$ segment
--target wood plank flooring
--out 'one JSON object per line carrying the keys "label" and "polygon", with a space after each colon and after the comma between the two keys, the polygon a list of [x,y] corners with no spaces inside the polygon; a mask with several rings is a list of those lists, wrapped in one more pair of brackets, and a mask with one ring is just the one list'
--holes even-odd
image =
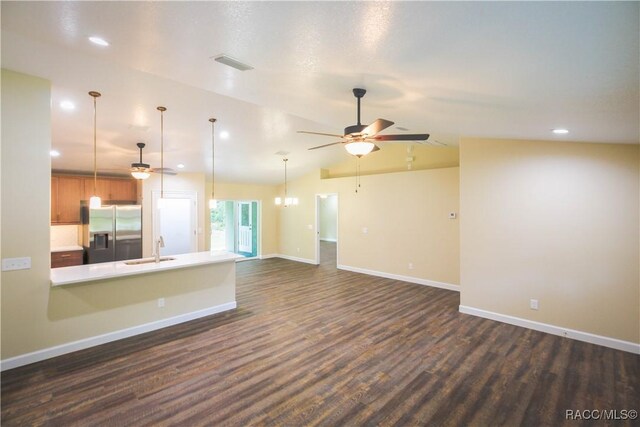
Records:
{"label": "wood plank flooring", "polygon": [[[323,264],[316,266],[276,259],[238,263],[238,309],[2,373],[2,426],[48,425],[53,426],[91,425],[136,426],[178,425],[183,426],[422,426],[515,426],[576,425],[580,422],[565,420],[565,409],[640,409],[640,357],[630,354],[458,313],[459,295],[455,292],[336,270],[334,245],[323,242]],[[628,420],[615,425],[635,425]]]}

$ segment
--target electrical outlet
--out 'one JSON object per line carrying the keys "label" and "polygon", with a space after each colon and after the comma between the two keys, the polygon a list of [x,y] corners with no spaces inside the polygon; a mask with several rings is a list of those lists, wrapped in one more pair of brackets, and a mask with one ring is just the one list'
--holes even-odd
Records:
{"label": "electrical outlet", "polygon": [[411,271],[414,267],[412,262],[411,262],[408,263],[408,267]]}
{"label": "electrical outlet", "polygon": [[165,307],[165,299],[163,298],[159,298],[157,302],[158,307],[161,308]]}
{"label": "electrical outlet", "polygon": [[300,247],[296,248],[296,250],[299,254],[300,251],[300,248],[298,248]]}
{"label": "electrical outlet", "polygon": [[368,232],[368,228],[367,227],[363,227],[362,229],[362,233],[365,234],[369,233]]}
{"label": "electrical outlet", "polygon": [[31,268],[31,257],[22,257],[20,258],[6,258],[2,260],[2,271],[23,270],[27,269],[27,270]]}
{"label": "electrical outlet", "polygon": [[450,212],[449,215],[449,219],[456,219],[457,215],[456,212]]}
{"label": "electrical outlet", "polygon": [[313,230],[313,225],[309,224],[308,223],[307,227],[309,230]]}
{"label": "electrical outlet", "polygon": [[530,299],[530,308],[533,310],[538,310],[539,308],[539,303],[537,299]]}

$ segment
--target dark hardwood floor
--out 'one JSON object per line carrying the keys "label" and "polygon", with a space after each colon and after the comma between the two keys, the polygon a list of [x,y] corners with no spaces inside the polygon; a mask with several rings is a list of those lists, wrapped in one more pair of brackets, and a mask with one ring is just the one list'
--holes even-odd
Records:
{"label": "dark hardwood floor", "polygon": [[[634,355],[458,313],[459,295],[455,292],[336,270],[334,245],[323,243],[323,264],[315,266],[279,259],[239,262],[236,310],[12,370],[2,373],[2,426],[44,425],[59,426],[83,425],[278,426],[441,425],[458,426],[577,425],[577,421],[565,421],[565,410],[640,409],[640,357]],[[639,425],[628,419],[615,425]]]}

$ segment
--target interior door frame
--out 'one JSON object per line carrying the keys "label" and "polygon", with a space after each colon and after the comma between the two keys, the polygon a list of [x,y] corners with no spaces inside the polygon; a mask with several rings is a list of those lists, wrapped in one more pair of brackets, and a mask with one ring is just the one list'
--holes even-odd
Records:
{"label": "interior door frame", "polygon": [[[198,252],[198,210],[197,191],[185,190],[179,191],[175,190],[164,191],[164,199],[190,199],[192,203],[191,218],[190,226],[192,230],[191,237],[191,253]],[[152,212],[153,234],[152,248],[154,248],[155,242],[159,236],[160,220],[159,215],[156,214],[158,207],[158,202],[160,198],[161,192],[160,190],[152,190]]]}
{"label": "interior door frame", "polygon": [[[237,253],[238,228],[237,230],[238,224],[239,209],[237,209],[238,203],[242,202],[249,203],[256,203],[256,220],[258,228],[256,232],[256,247],[257,252],[255,257],[248,257],[237,260],[238,261],[242,261],[256,259],[260,259],[262,255],[262,235],[263,231],[262,214],[262,201],[258,199],[238,199],[226,198],[218,200],[218,202],[234,202],[234,217],[233,221],[234,235],[234,247],[233,251]],[[255,227],[256,223],[251,225]]]}
{"label": "interior door frame", "polygon": [[322,196],[336,196],[336,219],[335,217],[336,225],[336,264],[339,265],[339,219],[339,193],[316,193],[315,198],[315,230],[316,234],[315,239],[315,265],[319,265],[320,263],[320,201],[323,197]]}

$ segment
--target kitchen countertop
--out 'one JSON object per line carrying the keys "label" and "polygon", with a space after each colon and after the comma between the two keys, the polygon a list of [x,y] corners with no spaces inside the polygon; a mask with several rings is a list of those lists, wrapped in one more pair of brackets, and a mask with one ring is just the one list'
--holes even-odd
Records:
{"label": "kitchen countertop", "polygon": [[169,270],[193,267],[201,265],[228,262],[232,262],[243,257],[237,254],[221,251],[209,252],[211,251],[202,252],[174,255],[170,255],[175,260],[163,261],[158,263],[152,262],[144,264],[128,265],[124,262],[136,260],[119,261],[66,267],[57,268],[51,270],[51,286],[59,286],[73,284],[78,284],[100,280],[128,276],[144,274]]}
{"label": "kitchen countertop", "polygon": [[55,252],[72,251],[82,251],[84,247],[77,245],[73,245],[71,246],[65,246],[51,247],[51,252]]}

